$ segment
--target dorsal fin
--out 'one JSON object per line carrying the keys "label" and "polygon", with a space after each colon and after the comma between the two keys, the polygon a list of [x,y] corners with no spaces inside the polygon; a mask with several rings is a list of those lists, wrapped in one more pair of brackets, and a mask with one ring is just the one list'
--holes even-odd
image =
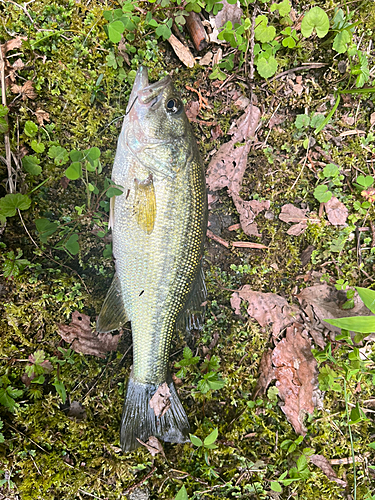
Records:
{"label": "dorsal fin", "polygon": [[178,330],[185,330],[189,333],[193,328],[198,330],[202,329],[204,321],[205,305],[207,294],[203,270],[201,264],[198,274],[191,291],[187,299],[185,307],[178,317],[176,326]]}
{"label": "dorsal fin", "polygon": [[120,284],[117,274],[115,274],[111,285],[103,304],[101,311],[97,320],[96,329],[98,333],[105,333],[117,330],[123,326],[129,320],[124,307]]}

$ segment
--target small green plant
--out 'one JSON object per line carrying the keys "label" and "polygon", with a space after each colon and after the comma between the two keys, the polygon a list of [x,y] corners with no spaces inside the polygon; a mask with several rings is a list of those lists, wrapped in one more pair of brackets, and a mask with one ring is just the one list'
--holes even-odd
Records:
{"label": "small green plant", "polygon": [[289,469],[289,471],[285,471],[278,479],[277,481],[272,481],[270,486],[273,491],[278,492],[282,492],[282,486],[288,486],[297,481],[305,481],[310,478],[311,474],[308,465],[308,457],[315,452],[310,448],[305,448],[302,455],[296,460],[296,466]]}
{"label": "small green plant", "polygon": [[[23,254],[22,250],[19,247],[17,250],[17,254],[12,250],[9,251],[0,256],[3,261],[2,264],[3,276],[8,279],[13,278],[18,276],[22,273],[26,266],[30,264],[29,260],[21,258]],[[5,247],[4,243],[0,243],[0,247]]]}
{"label": "small green plant", "polygon": [[317,186],[314,190],[314,197],[321,203],[325,203],[329,201],[332,197],[333,193],[330,189],[341,186],[344,176],[340,174],[339,168],[335,165],[330,163],[331,164],[327,164],[319,175],[319,179],[324,179],[327,184],[321,184]]}
{"label": "small green plant", "polygon": [[218,372],[220,365],[220,361],[218,356],[214,355],[205,359],[198,370],[195,369],[200,360],[199,356],[193,357],[191,349],[186,346],[183,352],[183,359],[180,361],[175,363],[175,367],[181,369],[177,372],[176,376],[180,378],[186,377],[189,373],[195,376],[196,391],[204,395],[212,391],[222,389],[225,385],[225,380],[223,380]]}
{"label": "small green plant", "polygon": [[189,499],[185,486],[183,485],[176,495],[175,500],[189,500]]}
{"label": "small green plant", "polygon": [[15,400],[23,394],[23,390],[13,388],[10,384],[9,378],[4,374],[0,379],[0,404],[7,408],[9,411],[14,412],[18,408],[19,404]]}

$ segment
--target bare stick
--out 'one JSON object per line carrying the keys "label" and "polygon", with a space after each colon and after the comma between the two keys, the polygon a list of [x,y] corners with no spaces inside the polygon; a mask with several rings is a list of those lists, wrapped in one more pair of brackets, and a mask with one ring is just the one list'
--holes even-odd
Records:
{"label": "bare stick", "polygon": [[[8,117],[9,116],[5,115],[5,119],[7,124],[7,130],[4,136],[5,149],[6,155],[5,162],[7,166],[8,176],[9,189],[10,193],[15,193],[15,186],[13,180],[13,172],[11,160],[11,153],[9,135]],[[0,77],[1,83],[2,101],[2,105],[6,108],[6,96],[5,73],[5,62],[1,45],[0,47]]]}

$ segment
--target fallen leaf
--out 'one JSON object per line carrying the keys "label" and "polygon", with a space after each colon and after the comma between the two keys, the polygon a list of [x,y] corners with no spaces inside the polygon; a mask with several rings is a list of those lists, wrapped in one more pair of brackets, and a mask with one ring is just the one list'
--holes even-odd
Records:
{"label": "fallen leaf", "polygon": [[90,325],[90,317],[75,310],[72,314],[72,320],[69,325],[59,324],[58,328],[60,336],[68,343],[71,344],[71,348],[76,352],[92,355],[102,358],[105,358],[107,352],[116,350],[121,334],[113,335],[110,333],[101,333],[97,334],[92,329]]}
{"label": "fallen leaf", "polygon": [[216,124],[211,130],[211,135],[214,140],[215,140],[223,135],[223,133],[221,129],[220,124]]}
{"label": "fallen leaf", "polygon": [[188,47],[187,47],[183,44],[172,34],[168,39],[168,40],[177,56],[184,65],[190,68],[193,68],[195,64],[195,60],[193,55],[189,49]]}
{"label": "fallen leaf", "polygon": [[27,37],[23,37],[19,36],[15,38],[10,40],[9,40],[2,45],[0,46],[2,50],[4,55],[11,50],[21,48],[23,40],[27,40]]}
{"label": "fallen leaf", "polygon": [[233,27],[235,23],[240,23],[243,14],[243,10],[241,9],[237,3],[233,3],[229,4],[226,0],[222,0],[223,8],[214,16],[215,22],[215,26],[220,30],[229,20],[232,24]]}
{"label": "fallen leaf", "polygon": [[342,309],[341,307],[347,300],[346,291],[339,291],[325,283],[321,285],[316,285],[304,289],[296,296],[302,308],[309,319],[313,328],[318,330],[327,329],[336,333],[340,333],[341,329],[322,321],[325,319],[339,318],[353,316],[368,316],[373,314],[364,305],[357,292],[354,294],[354,307],[351,309]]}
{"label": "fallen leaf", "polygon": [[[241,188],[244,173],[247,167],[247,158],[250,148],[250,142],[248,139],[253,137],[259,122],[260,116],[260,109],[255,106],[250,105],[231,131],[233,135],[232,139],[228,142],[222,145],[210,162],[207,173],[207,183],[210,190],[214,191],[227,187],[232,191],[238,194]],[[246,140],[245,145],[235,147],[236,143],[240,143]]]}
{"label": "fallen leaf", "polygon": [[68,416],[76,419],[79,421],[85,420],[87,419],[87,415],[85,410],[83,406],[80,402],[76,401],[73,401],[70,405],[69,411],[68,412]]}
{"label": "fallen leaf", "polygon": [[286,118],[286,115],[280,115],[276,113],[271,117],[271,118],[268,123],[268,128],[271,129],[275,126],[276,126],[284,122]]}
{"label": "fallen leaf", "polygon": [[295,83],[297,84],[293,84],[293,90],[299,97],[302,94],[303,90],[303,86],[301,84]]}
{"label": "fallen leaf", "polygon": [[141,440],[138,438],[136,438],[138,441],[140,443],[147,448],[147,449],[153,457],[160,453],[164,456],[165,456],[163,448],[160,442],[156,437],[152,436],[151,435],[149,439],[146,443]]}
{"label": "fallen leaf", "polygon": [[199,65],[204,66],[209,66],[211,62],[213,55],[214,54],[210,51],[209,50],[199,61]]}
{"label": "fallen leaf", "polygon": [[285,299],[274,293],[264,293],[252,290],[249,285],[244,285],[241,289],[231,295],[231,307],[235,310],[235,314],[240,314],[240,298],[249,303],[247,310],[249,316],[257,320],[259,324],[263,327],[270,325],[272,326],[272,333],[274,338],[278,337],[280,332],[289,325],[300,318],[300,312],[299,308],[293,305],[289,305]]}
{"label": "fallen leaf", "polygon": [[309,245],[308,247],[303,250],[300,256],[301,264],[304,267],[310,262],[311,256],[315,248],[313,245]]}
{"label": "fallen leaf", "polygon": [[306,215],[307,209],[301,209],[296,207],[292,204],[285,204],[282,208],[279,218],[281,221],[289,223],[296,223],[292,227],[288,229],[287,234],[297,236],[301,234],[306,230],[307,226],[308,217]]}
{"label": "fallen leaf", "polygon": [[22,100],[26,100],[27,98],[32,99],[36,99],[37,95],[33,87],[33,82],[31,81],[26,81],[24,85],[22,87],[15,84],[11,85],[11,89],[13,93],[17,94],[21,94]]}
{"label": "fallen leaf", "polygon": [[41,109],[37,109],[37,110],[35,113],[37,120],[40,126],[42,126],[44,125],[44,121],[48,122],[50,121],[49,114],[49,113]]}
{"label": "fallen leaf", "polygon": [[340,486],[345,487],[347,486],[347,482],[338,478],[337,475],[332,467],[330,463],[323,455],[315,454],[316,455],[311,455],[309,458],[312,463],[322,470],[322,472],[326,475],[328,479],[335,482],[340,485]]}
{"label": "fallen leaf", "polygon": [[243,110],[247,108],[248,107],[250,103],[250,99],[248,97],[241,95],[237,98],[234,103],[236,106]]}
{"label": "fallen leaf", "polygon": [[348,216],[348,210],[343,203],[338,200],[335,196],[332,196],[330,200],[325,203],[325,208],[329,222],[333,225],[337,226],[338,225],[346,225],[346,221]]}
{"label": "fallen leaf", "polygon": [[264,395],[269,385],[275,378],[275,373],[274,368],[272,362],[272,349],[267,349],[263,354],[260,363],[258,373],[258,378],[254,393],[253,399],[256,399],[258,395]]}
{"label": "fallen leaf", "polygon": [[229,192],[234,202],[240,217],[240,223],[243,230],[247,235],[252,236],[256,236],[260,237],[261,235],[258,231],[257,224],[253,222],[255,218],[261,211],[269,209],[270,205],[270,201],[262,201],[260,202],[256,200],[245,201],[237,194],[233,192]]}
{"label": "fallen leaf", "polygon": [[185,108],[186,116],[188,117],[189,121],[196,121],[197,116],[199,112],[200,107],[198,101],[190,101]]}
{"label": "fallen leaf", "polygon": [[318,383],[317,378],[317,363],[311,351],[311,342],[307,337],[307,333],[301,324],[294,323],[293,325],[287,328],[286,337],[279,342],[275,348],[272,355],[272,361],[275,367],[276,386],[279,390],[279,397],[284,403],[281,408],[297,434],[305,435],[307,431],[303,423],[306,413],[312,414],[314,410],[314,392],[316,391]]}
{"label": "fallen leaf", "polygon": [[160,385],[155,393],[152,397],[149,403],[154,412],[157,417],[161,417],[168,411],[171,406],[170,398],[171,394],[167,383],[165,382]]}
{"label": "fallen leaf", "polygon": [[371,126],[374,125],[375,121],[375,112],[373,112],[372,114],[371,112],[370,119],[370,124]]}

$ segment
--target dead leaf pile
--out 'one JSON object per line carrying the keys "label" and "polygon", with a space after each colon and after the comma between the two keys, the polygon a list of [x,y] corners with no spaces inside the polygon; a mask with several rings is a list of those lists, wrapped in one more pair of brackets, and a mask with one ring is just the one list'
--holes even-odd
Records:
{"label": "dead leaf pile", "polygon": [[236,314],[240,314],[240,309],[241,299],[248,303],[247,313],[253,318],[257,320],[262,327],[271,326],[273,336],[276,340],[282,330],[300,318],[300,311],[298,307],[289,305],[287,301],[279,295],[272,293],[265,293],[253,291],[249,285],[244,285],[239,291],[232,294],[231,301],[231,305]]}
{"label": "dead leaf pile", "polygon": [[[247,167],[247,160],[250,149],[260,117],[260,109],[253,105],[249,105],[244,113],[231,128],[228,133],[232,135],[231,140],[221,146],[210,162],[207,173],[206,179],[208,187],[211,191],[216,191],[227,187],[229,194],[233,200],[240,217],[241,226],[244,232],[250,236],[260,236],[254,219],[262,210],[266,210],[270,207],[270,202],[245,201],[240,197],[239,193],[241,189],[244,174]],[[235,144],[246,142],[239,146]]]}
{"label": "dead leaf pile", "polygon": [[308,221],[312,223],[319,224],[320,222],[319,217],[318,219],[314,213],[309,216],[307,216],[308,209],[301,209],[297,207],[292,204],[285,204],[282,208],[279,217],[280,220],[287,223],[291,223],[295,224],[288,229],[287,234],[295,236],[299,236],[301,234],[306,230]]}
{"label": "dead leaf pile", "polygon": [[[354,297],[354,308],[349,310],[341,308],[347,299],[346,293],[324,283],[306,288],[297,295],[300,306],[291,305],[283,298],[277,294],[252,291],[249,285],[245,285],[231,296],[231,305],[234,310],[235,314],[240,314],[241,299],[247,303],[247,313],[263,327],[271,326],[273,341],[276,345],[274,349],[270,349],[265,352],[260,362],[258,380],[254,395],[264,394],[272,381],[276,380],[282,410],[297,434],[305,435],[306,431],[303,420],[306,413],[312,413],[315,407],[322,405],[318,390],[317,375],[317,364],[311,350],[312,346],[309,335],[319,347],[324,348],[326,343],[325,334],[329,333],[333,335],[342,331],[338,328],[330,325],[323,319],[338,318],[352,316],[367,316],[372,314],[364,305],[357,292]],[[277,339],[286,327],[286,336],[277,344]]]}
{"label": "dead leaf pile", "polygon": [[328,219],[331,224],[337,226],[346,225],[346,221],[348,216],[348,210],[343,203],[338,200],[335,196],[332,196],[330,200],[325,203],[325,210],[327,214]]}
{"label": "dead leaf pile", "polygon": [[93,355],[102,358],[104,358],[108,352],[116,350],[121,334],[113,335],[110,333],[101,333],[97,334],[92,329],[90,325],[90,317],[75,310],[72,314],[72,320],[69,325],[59,324],[58,327],[60,336],[67,342],[71,344],[71,348],[76,352]]}
{"label": "dead leaf pile", "polygon": [[315,408],[314,401],[315,400],[314,393],[317,389],[318,385],[317,372],[317,363],[311,351],[311,343],[307,336],[307,331],[303,330],[303,326],[296,323],[286,329],[286,337],[279,342],[273,351],[272,359],[276,381],[276,386],[279,391],[279,397],[283,402],[281,408],[297,434],[305,435],[307,431],[303,423],[304,418],[307,413],[312,414]]}

